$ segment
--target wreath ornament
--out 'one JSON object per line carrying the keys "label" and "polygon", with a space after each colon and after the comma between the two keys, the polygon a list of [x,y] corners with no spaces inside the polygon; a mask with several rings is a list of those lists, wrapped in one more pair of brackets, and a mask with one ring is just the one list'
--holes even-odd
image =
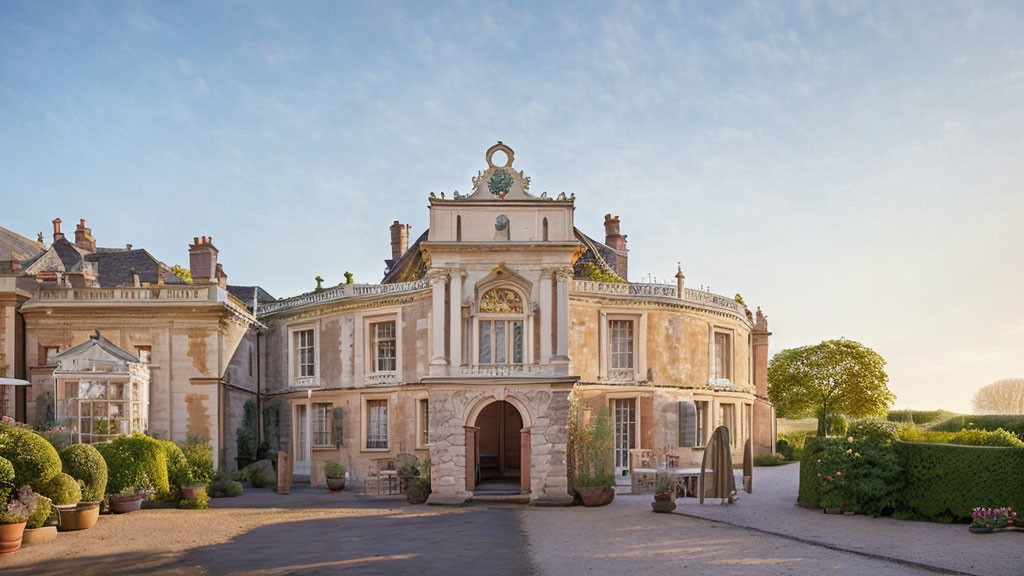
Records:
{"label": "wreath ornament", "polygon": [[487,183],[488,189],[491,194],[503,199],[510,190],[513,180],[513,176],[507,171],[503,169],[497,169],[491,176]]}

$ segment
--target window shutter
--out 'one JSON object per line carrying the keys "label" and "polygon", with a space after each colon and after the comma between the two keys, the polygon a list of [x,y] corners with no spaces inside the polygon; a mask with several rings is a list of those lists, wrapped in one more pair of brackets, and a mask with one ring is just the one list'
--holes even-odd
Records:
{"label": "window shutter", "polygon": [[689,401],[679,401],[679,446],[697,446],[697,431],[696,408],[694,403]]}
{"label": "window shutter", "polygon": [[339,407],[333,408],[332,421],[332,438],[335,446],[340,447],[343,443],[343,408]]}

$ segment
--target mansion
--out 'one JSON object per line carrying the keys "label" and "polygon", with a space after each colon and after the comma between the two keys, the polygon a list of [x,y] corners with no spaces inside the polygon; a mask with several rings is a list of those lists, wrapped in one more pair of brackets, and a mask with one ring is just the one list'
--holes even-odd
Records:
{"label": "mansion", "polygon": [[[99,248],[82,220],[73,243],[64,237],[56,219],[52,244],[29,240],[0,228],[0,362],[2,411],[23,421],[69,423],[74,431],[98,440],[94,398],[83,397],[86,384],[107,377],[70,371],[74,349],[93,340],[92,348],[148,379],[146,427],[151,434],[179,441],[192,434],[212,438],[222,465],[234,462],[236,433],[246,400],[257,402],[261,440],[290,454],[294,473],[322,484],[324,462],[335,459],[347,466],[352,484],[361,488],[377,477],[382,462],[404,453],[431,459],[432,503],[459,503],[490,486],[513,487],[536,503],[568,503],[567,454],[570,393],[590,409],[608,408],[613,421],[615,473],[629,474],[631,449],[673,450],[683,466],[699,466],[705,442],[716,425],[729,426],[737,457],[749,439],[756,455],[774,451],[775,417],[766,390],[769,333],[766,318],[736,299],[686,287],[681,269],[672,285],[628,282],[628,250],[618,217],[605,216],[603,243],[579,231],[574,220],[575,196],[530,194],[530,178],[513,168],[514,151],[500,142],[486,152],[486,168],[475,177],[471,194],[429,197],[429,229],[413,240],[409,225],[396,221],[390,228],[391,252],[380,284],[343,284],[277,300],[258,287],[229,285],[211,238],[196,238],[189,248],[189,275],[137,248]],[[110,434],[120,404],[107,401],[102,432]]]}

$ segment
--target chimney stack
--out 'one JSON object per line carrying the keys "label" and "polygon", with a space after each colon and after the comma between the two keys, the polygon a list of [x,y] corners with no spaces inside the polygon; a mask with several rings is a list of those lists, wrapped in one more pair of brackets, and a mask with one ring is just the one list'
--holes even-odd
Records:
{"label": "chimney stack", "polygon": [[402,224],[396,219],[390,227],[391,239],[392,261],[397,261],[407,251],[408,247],[410,225],[406,224]]}
{"label": "chimney stack", "polygon": [[619,217],[606,214],[604,223],[606,233],[605,244],[616,252],[616,258],[615,271],[622,279],[627,280],[628,262],[627,236],[620,234],[620,221]]}
{"label": "chimney stack", "polygon": [[52,221],[53,225],[53,238],[54,242],[60,239],[64,238],[64,235],[61,231],[60,227],[62,222],[60,218],[57,218]]}
{"label": "chimney stack", "polygon": [[189,269],[194,282],[200,284],[217,282],[218,255],[218,251],[212,243],[212,237],[201,236],[203,237],[194,237],[194,241],[189,247]]}
{"label": "chimney stack", "polygon": [[89,252],[96,252],[96,243],[95,239],[91,234],[91,229],[85,226],[85,219],[80,219],[80,223],[76,226],[75,237],[75,245],[82,250]]}
{"label": "chimney stack", "polygon": [[226,290],[227,284],[227,274],[223,270],[222,264],[218,263],[217,262],[215,275],[217,284],[222,288]]}

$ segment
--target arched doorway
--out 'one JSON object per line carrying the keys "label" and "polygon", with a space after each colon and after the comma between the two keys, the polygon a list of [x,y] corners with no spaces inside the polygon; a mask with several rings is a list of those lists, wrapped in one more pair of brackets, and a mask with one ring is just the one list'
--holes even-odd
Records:
{"label": "arched doorway", "polygon": [[467,464],[473,468],[467,470],[467,486],[472,482],[472,491],[477,492],[513,493],[526,493],[530,492],[529,428],[525,427],[523,416],[514,404],[503,400],[498,400],[485,405],[477,415],[467,439],[473,446],[473,458],[467,458]]}

